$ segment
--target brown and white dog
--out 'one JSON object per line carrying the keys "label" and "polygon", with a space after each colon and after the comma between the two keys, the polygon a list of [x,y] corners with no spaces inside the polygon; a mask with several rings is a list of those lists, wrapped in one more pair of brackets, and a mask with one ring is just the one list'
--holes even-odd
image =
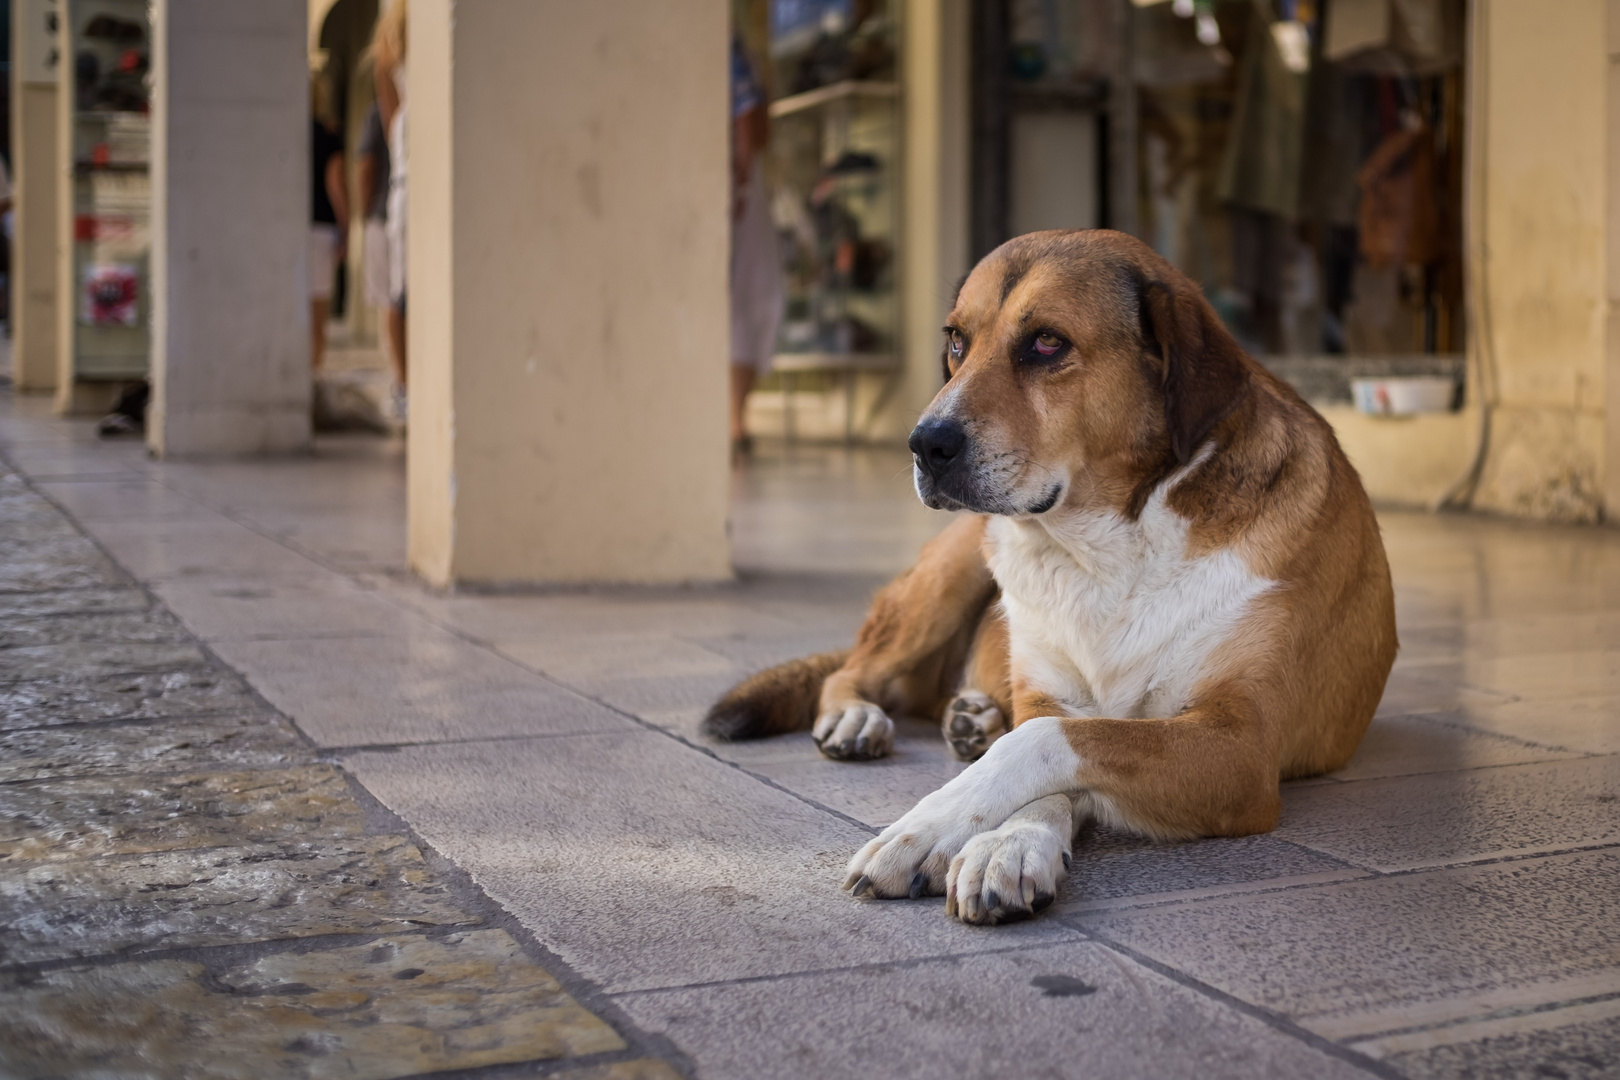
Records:
{"label": "brown and white dog", "polygon": [[880,592],[851,652],[793,661],[744,682],[713,707],[705,726],[719,738],[751,738],[810,725],[822,752],[836,758],[880,757],[893,745],[891,714],[943,715],[946,739],[973,764],[894,823],[852,858],[845,887],[881,898],[946,893],[948,911],[971,923],[994,923],[1031,914],[1053,901],[1078,826],[1091,817],[1153,837],[1236,836],[1271,830],[1280,814],[1279,780],[1337,769],[1353,754],[1376,708],[1397,649],[1391,580],[1376,521],[1364,490],[1325,420],[1243,352],[1194,284],[1142,243],[1116,232],[1039,232],[1010,241],[984,259],[963,284],[945,329],[946,383],[911,435],[917,493],[929,507],[967,511],[924,548],[916,566]]}

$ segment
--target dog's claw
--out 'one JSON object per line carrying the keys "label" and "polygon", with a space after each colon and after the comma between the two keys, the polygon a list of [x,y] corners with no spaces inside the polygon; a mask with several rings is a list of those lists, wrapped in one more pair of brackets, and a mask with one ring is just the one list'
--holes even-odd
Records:
{"label": "dog's claw", "polygon": [[909,889],[909,897],[914,900],[923,896],[928,882],[928,876],[920,870],[912,876]]}
{"label": "dog's claw", "polygon": [[1055,899],[1055,895],[1050,893],[1038,892],[1033,899],[1033,911],[1037,913],[1043,911],[1053,903]]}
{"label": "dog's claw", "polygon": [[1068,851],[1064,851],[1062,854],[1062,860],[1065,871],[1069,871],[1072,867],[1072,854]]}
{"label": "dog's claw", "polygon": [[875,894],[870,878],[863,873],[854,884],[851,890],[854,896],[860,897],[864,894]]}

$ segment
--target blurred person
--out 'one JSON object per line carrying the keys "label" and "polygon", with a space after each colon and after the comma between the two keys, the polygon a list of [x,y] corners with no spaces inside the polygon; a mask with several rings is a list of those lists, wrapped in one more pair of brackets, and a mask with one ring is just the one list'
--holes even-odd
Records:
{"label": "blurred person", "polygon": [[394,351],[399,386],[394,399],[395,419],[402,423],[406,420],[407,402],[405,391],[408,356],[406,346],[406,237],[407,175],[406,112],[407,0],[392,0],[379,17],[372,45],[379,116],[387,135],[390,169],[385,221],[389,272],[389,297],[388,328],[391,346]]}
{"label": "blurred person", "polygon": [[316,78],[312,85],[311,149],[312,199],[308,249],[312,328],[312,368],[318,374],[323,367],[326,344],[326,328],[329,317],[337,263],[344,257],[349,215],[345,178],[343,137],[326,118],[324,79]]}
{"label": "blurred person", "polygon": [[394,308],[390,286],[390,265],[386,218],[391,172],[388,145],[379,105],[374,102],[366,112],[357,152],[358,181],[363,222],[364,286],[366,303],[387,313],[387,347],[394,384],[393,395],[396,410],[405,393],[407,377],[404,361],[402,335],[395,332]]}
{"label": "blurred person", "polygon": [[746,401],[758,378],[770,368],[784,300],[784,288],[779,249],[764,182],[763,155],[768,141],[769,129],[764,89],[739,38],[733,38],[731,61],[731,196],[732,218],[730,262],[730,437],[735,454],[746,454],[752,446],[743,421]]}

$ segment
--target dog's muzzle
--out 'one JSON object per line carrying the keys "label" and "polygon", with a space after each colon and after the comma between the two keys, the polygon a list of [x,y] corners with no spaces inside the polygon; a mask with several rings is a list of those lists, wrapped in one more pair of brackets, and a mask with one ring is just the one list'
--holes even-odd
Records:
{"label": "dog's muzzle", "polygon": [[909,436],[908,446],[913,454],[917,492],[924,503],[934,509],[958,509],[968,505],[965,478],[968,472],[969,440],[965,427],[954,419],[923,419]]}

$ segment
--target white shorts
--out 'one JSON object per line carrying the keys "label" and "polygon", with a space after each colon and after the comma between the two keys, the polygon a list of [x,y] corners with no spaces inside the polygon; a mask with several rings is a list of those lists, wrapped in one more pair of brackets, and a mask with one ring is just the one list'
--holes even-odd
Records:
{"label": "white shorts", "polygon": [[389,300],[397,306],[405,297],[407,284],[406,234],[407,195],[405,183],[396,181],[390,189],[386,227],[388,246],[389,284]]}
{"label": "white shorts", "polygon": [[745,189],[742,215],[732,224],[730,266],[730,354],[732,366],[752,367],[762,375],[769,372],[784,304],[784,278],[776,231],[770,212],[761,164],[755,160]]}
{"label": "white shorts", "polygon": [[329,300],[333,294],[338,233],[337,227],[333,224],[318,223],[310,225],[308,248],[308,273],[311,300]]}
{"label": "white shorts", "polygon": [[373,307],[386,307],[391,303],[389,245],[385,222],[379,219],[367,219],[364,224],[363,239],[364,285],[366,302]]}

